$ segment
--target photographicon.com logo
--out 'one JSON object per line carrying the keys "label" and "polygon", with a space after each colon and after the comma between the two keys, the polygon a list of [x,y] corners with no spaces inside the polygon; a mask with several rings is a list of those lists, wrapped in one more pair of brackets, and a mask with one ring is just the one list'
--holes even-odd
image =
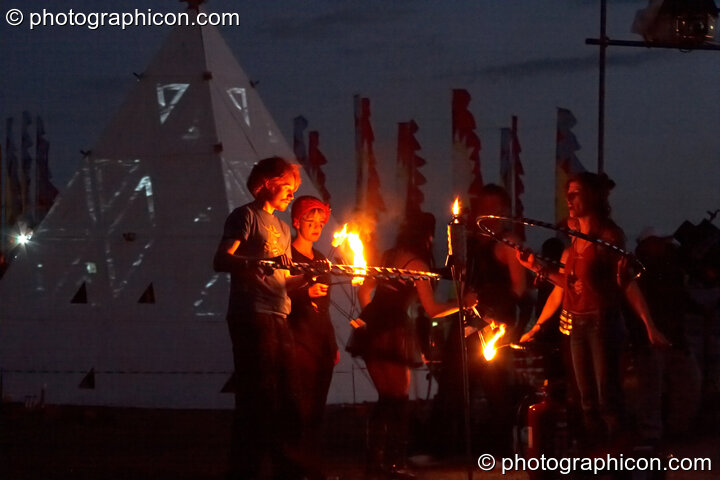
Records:
{"label": "photographicon.com logo", "polygon": [[626,457],[621,454],[617,456],[608,455],[594,458],[574,457],[556,458],[543,456],[537,457],[525,458],[517,454],[513,457],[497,459],[491,454],[482,454],[477,461],[478,468],[483,471],[491,471],[499,465],[503,475],[511,472],[524,471],[536,471],[557,472],[563,475],[569,475],[575,472],[590,472],[597,474],[610,472],[677,471],[712,471],[712,460],[708,458],[680,458],[672,457],[665,459],[654,457]]}
{"label": "photographicon.com logo", "polygon": [[30,30],[46,27],[82,27],[92,30],[96,30],[103,27],[119,27],[123,30],[130,27],[139,26],[175,26],[179,25],[188,26],[240,26],[240,15],[236,12],[215,12],[211,13],[201,12],[194,13],[184,12],[157,12],[150,9],[145,10],[137,9],[126,12],[81,12],[71,9],[66,12],[55,12],[44,9],[42,11],[24,12],[16,7],[7,11],[5,15],[6,23],[11,26],[20,26],[26,23]]}

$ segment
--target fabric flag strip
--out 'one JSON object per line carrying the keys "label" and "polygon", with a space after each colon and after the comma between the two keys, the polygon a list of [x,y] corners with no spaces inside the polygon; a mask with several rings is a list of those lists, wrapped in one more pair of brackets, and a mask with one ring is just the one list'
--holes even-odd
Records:
{"label": "fabric flag strip", "polygon": [[563,108],[558,108],[557,113],[556,146],[556,155],[555,178],[556,182],[555,201],[555,218],[558,223],[564,220],[567,216],[568,212],[565,194],[566,183],[570,176],[582,172],[586,170],[575,154],[581,147],[571,129],[578,123],[576,119],[570,110]]}
{"label": "fabric flag strip", "polygon": [[398,148],[397,152],[398,172],[402,183],[402,187],[406,191],[405,208],[405,216],[409,217],[422,211],[421,206],[424,200],[424,195],[421,188],[427,181],[420,171],[420,168],[426,164],[425,160],[416,153],[422,148],[415,136],[419,128],[415,121],[411,120],[410,122],[402,122],[398,124]]}
{"label": "fabric flag strip", "polygon": [[45,136],[44,122],[40,116],[37,116],[36,121],[36,222],[38,223],[43,219],[50,209],[54,202],[58,194],[58,190],[51,181],[52,176],[49,167],[49,143]]}
{"label": "fabric flag strip", "polygon": [[359,209],[376,218],[379,213],[387,211],[380,190],[380,181],[376,166],[376,159],[373,148],[374,138],[374,133],[370,119],[371,115],[370,100],[367,98],[361,98],[359,117],[356,113],[358,120],[357,127],[360,141],[358,154],[366,180],[365,184],[361,188],[365,192],[357,197],[363,200],[358,205]]}
{"label": "fabric flag strip", "polygon": [[356,160],[356,204],[355,209],[356,213],[354,221],[359,225],[361,239],[364,245],[366,253],[365,257],[369,261],[374,261],[378,256],[376,237],[376,229],[379,215],[387,210],[380,192],[380,181],[376,166],[376,158],[373,150],[374,134],[370,119],[370,99],[354,95],[354,105]]}
{"label": "fabric flag strip", "polygon": [[363,140],[362,117],[362,98],[358,95],[354,95],[353,99],[354,115],[355,139],[356,180],[356,209],[362,209],[365,199],[365,188],[366,166],[363,151]]}
{"label": "fabric flag strip", "polygon": [[[452,100],[453,184],[454,193],[469,197],[471,208],[474,204],[478,194],[483,185],[480,157],[481,143],[480,139],[475,132],[476,125],[474,117],[469,108],[471,97],[467,90],[461,89],[453,89]],[[469,186],[466,179],[470,179]]]}
{"label": "fabric flag strip", "polygon": [[31,189],[32,167],[33,159],[30,153],[30,148],[34,145],[30,134],[29,129],[32,124],[32,118],[29,112],[23,110],[22,117],[21,150],[22,165],[22,172],[20,177],[22,212],[21,216],[28,217],[32,212],[30,187]]}
{"label": "fabric flag strip", "polygon": [[329,203],[331,196],[326,186],[326,176],[322,170],[322,166],[327,164],[327,160],[323,153],[319,149],[319,131],[311,131],[308,135],[308,168],[311,179],[313,183],[320,193],[324,202]]}
{"label": "fabric flag strip", "polygon": [[294,118],[293,123],[293,151],[297,161],[301,165],[307,170],[307,149],[304,138],[306,130],[308,126],[308,122],[305,117],[300,115]]}
{"label": "fabric flag strip", "polygon": [[321,167],[327,163],[326,158],[319,149],[319,133],[316,131],[309,132],[307,146],[305,140],[305,131],[308,126],[308,122],[306,118],[302,116],[298,116],[294,118],[293,141],[293,148],[294,154],[299,164],[304,168],[312,183],[318,190],[325,202],[329,202],[330,198],[330,194],[325,185],[326,177]]}
{"label": "fabric flag strip", "polygon": [[[518,131],[518,121],[517,116],[512,116],[512,158],[514,183],[513,187],[514,213],[515,217],[524,217],[524,206],[521,197],[525,190],[524,184],[522,178],[525,172],[521,161],[520,154],[522,150],[519,140]],[[515,225],[515,232],[521,239],[525,240],[525,230],[523,224],[519,223]]]}
{"label": "fabric flag strip", "polygon": [[511,146],[512,132],[510,128],[505,127],[501,128],[500,147],[500,180],[502,185],[509,194],[512,195],[512,175],[511,152]]}

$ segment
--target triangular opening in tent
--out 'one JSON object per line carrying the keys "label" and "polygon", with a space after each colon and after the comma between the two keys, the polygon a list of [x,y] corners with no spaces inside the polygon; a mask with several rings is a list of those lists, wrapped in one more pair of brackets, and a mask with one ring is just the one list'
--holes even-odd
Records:
{"label": "triangular opening in tent", "polygon": [[236,376],[234,372],[233,373],[228,379],[220,391],[220,393],[235,393],[236,391]]}
{"label": "triangular opening in tent", "polygon": [[95,372],[94,368],[91,368],[78,385],[77,388],[82,389],[95,389]]}
{"label": "triangular opening in tent", "polygon": [[76,304],[88,304],[87,293],[86,282],[83,282],[71,300],[71,303]]}
{"label": "triangular opening in tent", "polygon": [[155,295],[152,281],[143,293],[139,298],[138,303],[143,304],[155,304]]}

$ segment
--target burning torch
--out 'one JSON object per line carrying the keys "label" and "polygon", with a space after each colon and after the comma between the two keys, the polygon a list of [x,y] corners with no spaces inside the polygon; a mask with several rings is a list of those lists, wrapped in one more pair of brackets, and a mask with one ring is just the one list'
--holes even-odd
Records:
{"label": "burning torch", "polygon": [[[463,406],[465,429],[466,455],[469,463],[472,457],[470,417],[470,395],[468,359],[464,331],[465,318],[463,306],[465,268],[467,259],[467,242],[466,227],[461,215],[461,207],[459,198],[456,198],[452,206],[452,217],[447,226],[448,248],[448,256],[446,260],[446,265],[450,270],[456,290],[459,309],[458,316],[458,339],[461,355],[463,398]],[[468,478],[472,480],[473,470],[468,466]]]}
{"label": "burning torch", "polygon": [[453,270],[453,278],[457,281],[461,280],[464,276],[465,267],[467,258],[467,244],[466,227],[461,215],[461,207],[459,198],[456,198],[452,206],[452,217],[447,226],[448,248],[448,256],[446,260],[446,266]]}

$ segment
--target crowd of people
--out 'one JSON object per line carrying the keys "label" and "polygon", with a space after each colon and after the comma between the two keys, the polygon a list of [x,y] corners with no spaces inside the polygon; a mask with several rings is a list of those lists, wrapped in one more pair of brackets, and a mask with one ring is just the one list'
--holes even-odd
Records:
{"label": "crowd of people", "polygon": [[[699,367],[689,348],[683,326],[684,315],[708,315],[707,309],[694,300],[687,290],[687,276],[676,245],[668,238],[650,234],[640,239],[636,252],[646,271],[638,277],[633,262],[616,250],[626,248],[625,232],[612,220],[608,194],[614,185],[606,176],[586,172],[572,177],[567,183],[568,228],[581,234],[549,239],[543,246],[543,257],[508,246],[521,240],[500,219],[487,222],[497,238],[479,234],[468,221],[467,263],[464,267],[464,297],[437,301],[434,282],[367,279],[356,292],[362,309],[346,347],[353,356],[362,359],[379,397],[367,419],[367,478],[414,478],[407,465],[411,369],[424,365],[428,352],[410,308],[414,303],[423,318],[455,317],[460,308],[478,315],[481,322],[493,321],[506,326],[505,343],[528,345],[541,339],[554,344],[567,394],[568,408],[576,407],[579,420],[576,431],[581,448],[610,448],[628,433],[628,412],[635,414],[632,432],[640,442],[659,443],[665,428],[678,431],[688,426],[699,405],[688,405],[688,396],[699,400]],[[340,357],[329,312],[330,277],[293,274],[292,263],[327,262],[323,254],[314,247],[330,217],[330,206],[314,196],[293,197],[301,182],[297,165],[275,156],[256,163],[246,183],[255,200],[230,212],[214,260],[214,269],[232,276],[227,319],[233,348],[235,407],[228,478],[321,479],[324,474],[319,452],[323,413],[334,367]],[[463,421],[462,346],[474,360],[482,348],[480,335],[463,335],[467,328],[457,321],[445,321],[441,366],[436,376],[439,385],[433,408],[433,430],[444,449],[455,449]],[[513,400],[512,352],[507,348],[493,362],[473,361],[468,363],[469,395],[482,396],[493,413],[490,423],[498,446],[512,448],[512,428],[518,409]],[[435,269],[432,247],[436,224],[433,215],[420,212],[407,218],[400,227],[394,246],[382,254],[381,266],[427,271]],[[498,185],[485,185],[473,203],[469,217],[510,215],[510,196]],[[635,396],[628,400],[622,366],[630,343],[636,383]],[[682,407],[663,412],[663,392],[677,393],[680,388],[685,394]],[[296,235],[274,212],[286,210],[292,202],[291,216]],[[260,268],[253,259],[270,259],[289,268]],[[545,260],[555,256],[560,266]]]}

